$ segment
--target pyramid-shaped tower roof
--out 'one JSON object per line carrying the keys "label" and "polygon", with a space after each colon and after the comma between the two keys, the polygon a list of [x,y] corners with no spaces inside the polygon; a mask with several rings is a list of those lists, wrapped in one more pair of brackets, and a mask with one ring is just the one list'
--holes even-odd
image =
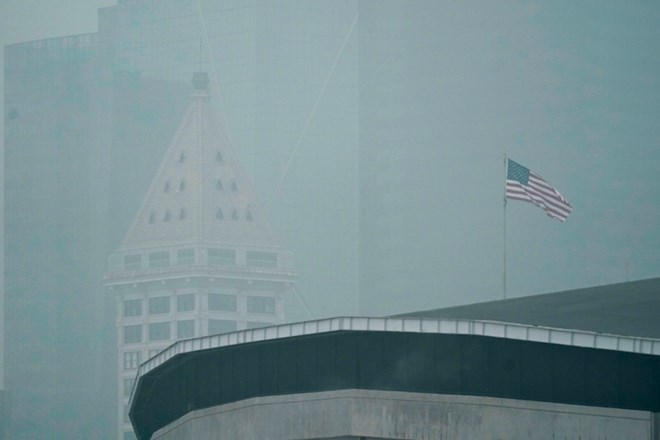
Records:
{"label": "pyramid-shaped tower roof", "polygon": [[202,72],[196,72],[193,79],[194,90],[190,104],[156,175],[151,184],[134,221],[125,237],[120,250],[126,250],[190,244],[215,244],[265,248],[279,247],[278,242],[270,227],[253,191],[250,180],[240,165],[235,151],[225,129],[214,116],[210,101],[208,74]]}

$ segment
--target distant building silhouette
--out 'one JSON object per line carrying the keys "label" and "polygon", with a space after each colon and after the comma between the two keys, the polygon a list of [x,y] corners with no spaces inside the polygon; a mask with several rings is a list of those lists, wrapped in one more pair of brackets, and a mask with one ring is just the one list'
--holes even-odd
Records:
{"label": "distant building silhouette", "polygon": [[118,349],[119,439],[129,438],[128,401],[138,366],[177,340],[284,323],[283,297],[291,288],[294,278],[291,254],[280,246],[269,225],[263,209],[252,190],[250,180],[239,164],[236,153],[222,124],[214,117],[210,106],[209,77],[205,72],[197,72],[193,79],[194,90],[190,104],[139,210],[118,251],[110,256],[106,287],[117,299],[117,329]]}

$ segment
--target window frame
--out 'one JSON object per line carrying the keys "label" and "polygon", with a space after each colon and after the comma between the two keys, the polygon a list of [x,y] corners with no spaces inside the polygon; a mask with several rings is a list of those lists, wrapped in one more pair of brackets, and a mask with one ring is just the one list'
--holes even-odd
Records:
{"label": "window frame", "polygon": [[[220,312],[236,312],[238,309],[238,299],[237,295],[217,292],[208,292],[207,295],[207,306],[209,311]],[[226,304],[225,299],[232,303],[233,308],[223,308],[222,304]]]}

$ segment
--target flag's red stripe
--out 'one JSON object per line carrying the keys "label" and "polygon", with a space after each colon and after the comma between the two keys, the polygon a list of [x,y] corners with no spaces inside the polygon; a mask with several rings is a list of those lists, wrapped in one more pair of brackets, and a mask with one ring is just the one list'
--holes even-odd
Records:
{"label": "flag's red stripe", "polygon": [[571,211],[564,205],[560,206],[553,203],[549,200],[538,195],[533,192],[535,191],[529,191],[528,193],[536,203],[540,204],[547,211],[551,211],[556,212],[560,215],[565,214],[563,215],[568,215]]}
{"label": "flag's red stripe", "polygon": [[548,195],[550,197],[555,198],[565,204],[569,204],[567,200],[554,188],[550,186],[543,179],[539,180],[530,175],[530,177],[528,185],[534,187]]}
{"label": "flag's red stripe", "polygon": [[506,192],[506,197],[513,199],[532,203],[545,210],[548,215],[563,221],[565,220],[572,210],[570,204],[554,190],[559,197],[554,194],[547,194],[543,189],[536,186],[527,185],[523,185],[516,181],[507,181]]}
{"label": "flag's red stripe", "polygon": [[545,194],[538,192],[534,187],[528,187],[528,192],[532,197],[536,197],[543,200],[546,203],[556,208],[570,213],[571,209],[570,205],[567,204],[555,198],[550,198],[545,196]]}
{"label": "flag's red stripe", "polygon": [[[547,203],[555,207],[568,213],[570,213],[572,209],[571,205],[560,195],[558,197],[554,194],[549,194],[541,190],[536,185],[523,185],[518,182],[507,181],[507,193],[515,191],[519,193],[522,191],[531,197],[535,197],[538,199],[543,199]],[[512,188],[515,188],[519,191],[516,191]]]}

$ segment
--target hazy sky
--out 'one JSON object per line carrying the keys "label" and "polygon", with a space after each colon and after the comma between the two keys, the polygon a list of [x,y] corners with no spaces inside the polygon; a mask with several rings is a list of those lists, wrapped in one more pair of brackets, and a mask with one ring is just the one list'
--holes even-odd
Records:
{"label": "hazy sky", "polygon": [[[488,158],[472,162],[470,172],[480,172],[485,187],[499,177],[502,152],[535,170],[558,187],[574,206],[574,213],[564,225],[543,217],[543,213],[526,204],[509,204],[509,284],[513,295],[528,294],[660,276],[660,131],[657,117],[660,112],[660,30],[660,9],[657,2],[604,2],[569,3],[519,2],[514,9],[488,2],[463,5],[448,2],[447,15],[454,16],[456,26],[438,26],[438,39],[443,46],[437,73],[445,78],[446,90],[440,90],[444,113],[431,115],[447,126],[445,145],[457,145],[446,151],[446,162],[468,164],[472,155]],[[491,291],[500,277],[501,202],[499,186],[487,196],[492,203],[488,210],[476,209],[474,198],[440,188],[438,194],[456,203],[444,205],[443,229],[453,230],[462,251],[448,250],[461,291]],[[0,45],[24,41],[96,31],[98,8],[116,3],[112,0],[28,0],[0,2]],[[494,216],[487,243],[479,237],[483,229],[471,232],[464,227],[469,216]],[[484,269],[489,281],[462,276],[480,259],[492,262]],[[460,179],[468,176],[461,167]],[[470,299],[484,299],[483,293]]]}

